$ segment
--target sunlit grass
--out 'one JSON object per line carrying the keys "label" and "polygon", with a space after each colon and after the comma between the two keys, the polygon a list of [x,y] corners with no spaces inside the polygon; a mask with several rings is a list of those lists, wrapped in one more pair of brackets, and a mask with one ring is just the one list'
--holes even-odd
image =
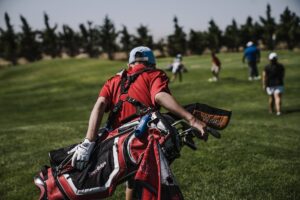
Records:
{"label": "sunlit grass", "polygon": [[[233,114],[231,123],[223,133],[221,141],[210,137],[208,142],[197,141],[198,151],[193,151],[185,147],[182,151],[182,156],[172,164],[172,169],[186,199],[300,199],[300,100],[300,53],[283,51],[278,53],[280,59],[286,68],[286,90],[283,101],[283,116],[277,117],[267,113],[267,95],[262,91],[260,81],[254,82],[247,81],[247,66],[241,62],[243,56],[239,53],[224,53],[218,55],[222,62],[221,81],[216,83],[209,83],[211,62],[209,55],[184,57],[184,62],[190,72],[183,74],[183,83],[175,82],[170,84],[171,91],[181,104],[197,102],[232,110]],[[33,177],[43,165],[48,163],[48,152],[53,149],[61,147],[81,141],[85,134],[90,112],[101,88],[106,79],[112,76],[126,66],[125,62],[113,62],[95,59],[57,59],[50,61],[44,61],[0,70],[0,195],[0,199],[37,199],[38,192],[33,183]],[[120,186],[111,199],[124,199],[124,186]],[[171,62],[172,58],[158,59],[158,66],[163,69]],[[260,73],[267,62],[267,52],[262,52],[262,58],[259,67]]]}

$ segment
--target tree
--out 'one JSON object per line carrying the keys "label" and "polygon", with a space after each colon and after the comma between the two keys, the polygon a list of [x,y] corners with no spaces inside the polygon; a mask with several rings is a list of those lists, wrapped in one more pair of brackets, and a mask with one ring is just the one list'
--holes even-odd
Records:
{"label": "tree", "polygon": [[68,55],[72,57],[78,54],[79,50],[79,45],[80,45],[78,33],[74,32],[72,28],[67,25],[63,25],[61,34],[60,32],[59,35],[59,36],[61,47]]}
{"label": "tree", "polygon": [[268,49],[273,50],[275,46],[275,38],[276,24],[275,20],[271,15],[271,6],[268,4],[267,3],[266,18],[260,17],[260,21],[262,24],[263,30],[263,34],[262,36],[263,42],[267,47]]}
{"label": "tree", "polygon": [[43,51],[45,54],[50,55],[53,57],[55,57],[59,55],[60,51],[59,45],[58,38],[55,32],[55,31],[57,28],[57,23],[52,29],[49,24],[49,18],[47,14],[45,12],[44,15],[44,21],[46,28],[41,33],[42,43]]}
{"label": "tree", "polygon": [[5,42],[4,37],[4,32],[5,32],[0,26],[0,58],[3,58],[4,56],[3,51],[4,53],[4,46]]}
{"label": "tree", "polygon": [[120,32],[121,36],[120,40],[121,46],[121,50],[126,52],[127,56],[128,57],[129,57],[129,53],[130,51],[133,47],[133,36],[130,34],[129,33],[126,26],[124,25],[123,24],[123,28]]}
{"label": "tree", "polygon": [[174,32],[173,34],[168,36],[168,51],[169,55],[174,56],[177,54],[186,54],[187,46],[186,34],[185,33],[183,29],[183,28],[178,25],[178,20],[176,16],[175,16],[173,20],[174,24]]}
{"label": "tree", "polygon": [[234,51],[238,51],[238,49],[241,43],[240,36],[239,38],[240,33],[239,28],[235,20],[233,18],[232,23],[232,24],[226,27],[224,35],[224,43],[227,47],[229,50]]}
{"label": "tree", "polygon": [[88,21],[88,28],[86,28],[84,24],[80,24],[79,29],[80,27],[81,32],[81,36],[80,45],[84,52],[88,54],[91,57],[98,57],[100,52],[100,45],[99,47],[101,40],[99,35],[99,31],[95,28],[92,27],[92,22]]}
{"label": "tree", "polygon": [[278,28],[278,39],[279,41],[283,41],[287,43],[288,49],[293,49],[296,45],[300,43],[300,20],[298,16],[294,13],[290,11],[288,7],[286,7],[286,8],[282,14],[280,16],[280,22]]}
{"label": "tree", "polygon": [[14,31],[13,27],[10,23],[10,19],[9,15],[5,12],[5,21],[7,29],[6,31],[2,29],[0,29],[1,35],[1,40],[0,38],[3,54],[2,52],[2,57],[7,60],[11,62],[14,65],[18,64],[17,63],[17,46],[16,35]]}
{"label": "tree", "polygon": [[141,25],[137,28],[137,36],[134,36],[134,46],[142,46],[140,45],[146,46],[152,49],[154,44],[153,43],[153,38],[150,34],[149,36],[149,30],[147,26]]}
{"label": "tree", "polygon": [[261,26],[257,23],[254,23],[253,25],[253,19],[250,17],[249,16],[246,20],[245,24],[241,25],[240,34],[240,42],[244,47],[247,42],[251,41],[255,43],[261,38],[262,30]]}
{"label": "tree", "polygon": [[41,55],[40,46],[36,39],[37,35],[37,31],[33,31],[27,22],[27,21],[21,14],[20,17],[22,24],[21,29],[22,27],[22,33],[19,34],[19,41],[20,39],[18,51],[19,56],[24,57],[29,61],[33,61],[37,60],[41,58]]}
{"label": "tree", "polygon": [[212,18],[209,22],[208,35],[209,46],[208,46],[210,50],[217,52],[219,52],[220,48],[222,44],[222,32]]}
{"label": "tree", "polygon": [[160,38],[158,42],[154,44],[154,49],[157,49],[160,53],[160,57],[164,57],[166,56],[165,52],[166,46],[166,44],[163,38]]}
{"label": "tree", "polygon": [[116,51],[118,47],[116,43],[116,38],[118,37],[118,33],[116,31],[115,27],[113,23],[109,18],[108,16],[105,16],[104,22],[100,29],[101,45],[103,49],[103,51],[107,53],[110,60],[113,60],[114,58],[114,54]]}
{"label": "tree", "polygon": [[206,37],[207,39],[207,33],[205,32],[198,32],[191,29],[189,36],[188,47],[192,54],[197,54],[201,55],[205,49],[207,46],[208,48],[208,43]]}

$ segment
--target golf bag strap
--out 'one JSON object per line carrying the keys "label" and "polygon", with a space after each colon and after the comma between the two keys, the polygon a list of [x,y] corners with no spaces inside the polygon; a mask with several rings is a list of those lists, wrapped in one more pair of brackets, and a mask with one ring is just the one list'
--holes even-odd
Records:
{"label": "golf bag strap", "polygon": [[139,75],[147,71],[149,71],[153,69],[151,68],[143,68],[145,69],[141,70],[134,74],[130,76],[127,75],[127,71],[123,70],[121,77],[121,81],[120,86],[121,84],[120,96],[118,97],[121,97],[121,95],[127,94],[127,96],[125,100],[123,100],[120,98],[113,108],[109,115],[106,125],[107,129],[111,129],[117,115],[121,110],[122,108],[123,103],[126,101],[132,104],[136,109],[136,113],[132,115],[129,116],[121,121],[121,123],[126,123],[139,116],[141,116],[152,110],[152,109],[139,101],[129,96],[128,95],[128,90],[129,90],[132,83],[137,79]]}

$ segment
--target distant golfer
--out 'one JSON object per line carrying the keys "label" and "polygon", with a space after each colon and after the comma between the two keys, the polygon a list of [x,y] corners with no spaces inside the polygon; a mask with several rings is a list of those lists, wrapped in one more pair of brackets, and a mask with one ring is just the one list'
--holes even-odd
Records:
{"label": "distant golfer", "polygon": [[219,80],[219,75],[221,68],[221,63],[219,59],[215,54],[213,51],[211,54],[212,61],[212,65],[211,70],[213,77],[207,80],[210,82],[215,82]]}
{"label": "distant golfer", "polygon": [[254,80],[258,80],[262,77],[260,77],[258,72],[257,63],[259,63],[260,59],[260,50],[256,47],[252,41],[249,41],[246,46],[247,46],[245,50],[244,51],[243,60],[242,58],[243,63],[245,63],[245,59],[247,59],[249,70],[249,76],[248,80],[250,81]]}
{"label": "distant golfer", "polygon": [[170,81],[172,82],[176,80],[177,76],[179,77],[179,82],[183,81],[182,80],[182,72],[184,72],[186,70],[184,64],[182,62],[182,56],[181,54],[177,54],[176,57],[170,67],[171,67],[172,73],[172,77]]}
{"label": "distant golfer", "polygon": [[263,89],[266,90],[266,91],[269,96],[269,113],[273,113],[274,108],[274,104],[275,104],[276,112],[277,115],[281,115],[281,111],[282,95],[284,91],[284,80],[285,70],[283,65],[278,62],[278,58],[277,53],[273,52],[269,54],[269,59],[270,63],[266,66],[265,67],[263,73],[263,77],[262,81]]}

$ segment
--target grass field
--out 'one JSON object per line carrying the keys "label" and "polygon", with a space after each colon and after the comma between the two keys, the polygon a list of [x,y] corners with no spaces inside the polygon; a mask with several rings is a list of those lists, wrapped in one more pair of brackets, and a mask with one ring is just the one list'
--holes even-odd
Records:
{"label": "grass field", "polygon": [[[197,141],[198,151],[193,151],[184,147],[181,157],[173,163],[172,168],[176,176],[185,198],[189,200],[200,199],[216,199],[220,200],[245,199],[283,199],[300,199],[300,67],[300,53],[294,52],[283,51],[278,52],[281,62],[286,66],[286,89],[283,101],[283,115],[279,117],[268,114],[267,103],[267,95],[262,91],[260,81],[251,82],[247,80],[247,66],[241,63],[241,53],[228,53],[218,55],[222,62],[221,81],[217,83],[211,83],[207,81],[210,76],[210,59],[209,55],[185,57],[184,61],[190,73],[184,74],[182,83],[177,82],[169,84],[173,94],[181,104],[199,102],[234,111],[231,123],[223,132],[222,139],[209,138],[208,142]],[[48,164],[47,151],[81,141],[85,134],[90,112],[104,81],[124,67],[126,62],[114,62],[92,59],[73,59],[67,60],[58,59],[49,61],[44,61],[0,70],[0,200],[37,199],[39,193],[33,183],[33,177],[43,165]],[[124,199],[124,185],[117,187],[115,195],[109,199]],[[165,67],[173,59],[166,58],[158,60],[158,66]],[[267,52],[262,52],[262,60],[259,65],[260,71],[267,62]]]}

